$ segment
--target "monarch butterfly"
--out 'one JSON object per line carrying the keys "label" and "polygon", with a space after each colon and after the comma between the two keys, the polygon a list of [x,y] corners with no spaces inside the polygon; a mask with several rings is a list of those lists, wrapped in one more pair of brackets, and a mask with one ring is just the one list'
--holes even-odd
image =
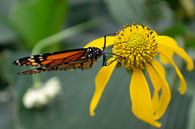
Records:
{"label": "monarch butterfly", "polygon": [[106,64],[106,56],[104,50],[105,50],[106,38],[106,34],[104,37],[104,43],[103,50],[99,49],[101,48],[93,47],[83,48],[68,50],[50,53],[39,54],[21,58],[13,62],[15,65],[22,66],[37,66],[38,68],[33,69],[21,72],[17,74],[22,74],[26,75],[38,73],[47,71],[56,70],[63,70],[80,68],[81,69],[86,69],[90,68],[94,65],[98,58],[102,56],[103,54],[103,61],[102,65],[105,66]]}

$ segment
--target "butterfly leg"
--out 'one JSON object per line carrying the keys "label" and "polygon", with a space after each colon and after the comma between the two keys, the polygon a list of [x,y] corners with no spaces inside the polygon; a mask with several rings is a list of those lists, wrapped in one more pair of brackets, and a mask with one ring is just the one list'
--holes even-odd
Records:
{"label": "butterfly leg", "polygon": [[[115,36],[117,34],[115,33],[112,33],[104,35],[104,41],[103,52],[105,50],[106,46],[106,37],[109,36]],[[104,52],[103,55],[103,59],[102,66],[106,66],[107,58]]]}

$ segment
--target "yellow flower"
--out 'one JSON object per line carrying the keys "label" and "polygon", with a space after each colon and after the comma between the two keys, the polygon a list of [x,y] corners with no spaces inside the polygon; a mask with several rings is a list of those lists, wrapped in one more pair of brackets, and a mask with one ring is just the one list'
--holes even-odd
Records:
{"label": "yellow flower", "polygon": [[[182,48],[177,45],[176,41],[172,38],[167,36],[159,35],[153,30],[143,25],[132,24],[124,27],[114,36],[107,36],[106,41],[106,47],[112,46],[112,51],[113,55],[107,62],[107,66],[102,67],[98,73],[95,80],[96,88],[90,104],[90,115],[92,116],[96,115],[94,111],[98,104],[101,96],[106,85],[109,80],[114,69],[116,68],[117,64],[124,66],[127,70],[132,71],[129,92],[132,105],[132,111],[135,116],[139,119],[151,125],[160,128],[161,124],[158,120],[162,117],[166,110],[171,99],[171,95],[170,88],[166,80],[166,73],[164,67],[157,60],[158,55],[163,63],[170,63],[174,68],[180,80],[179,92],[182,94],[186,92],[186,82],[184,78],[179,69],[172,58],[175,53],[185,60],[187,64],[187,68],[190,72],[193,68],[193,61],[186,52]],[[93,46],[97,47],[102,48],[104,41],[103,37],[94,40],[86,45],[85,47]],[[153,85],[153,91],[151,94],[151,90],[149,87],[146,79],[144,75],[145,69],[148,74]]]}

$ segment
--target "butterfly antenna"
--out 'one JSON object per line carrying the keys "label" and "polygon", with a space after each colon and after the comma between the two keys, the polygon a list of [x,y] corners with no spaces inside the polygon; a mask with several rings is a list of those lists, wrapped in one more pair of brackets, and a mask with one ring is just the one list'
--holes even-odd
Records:
{"label": "butterfly antenna", "polygon": [[109,36],[113,36],[117,34],[115,33],[112,33],[104,35],[104,40],[103,53],[103,61],[102,66],[106,66],[107,59],[106,54],[104,51],[106,47],[106,37]]}
{"label": "butterfly antenna", "polygon": [[104,35],[104,41],[103,52],[105,50],[106,46],[106,36],[108,35]]}

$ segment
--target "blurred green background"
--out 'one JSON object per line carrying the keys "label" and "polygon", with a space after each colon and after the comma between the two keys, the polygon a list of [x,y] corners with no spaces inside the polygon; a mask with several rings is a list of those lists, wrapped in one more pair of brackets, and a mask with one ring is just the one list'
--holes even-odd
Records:
{"label": "blurred green background", "polygon": [[[38,76],[43,83],[53,76],[59,77],[62,87],[61,92],[52,102],[42,109],[27,109],[23,106],[22,101],[23,96],[28,88],[33,86],[32,76],[18,76],[16,73],[25,69],[25,68],[15,66],[11,63],[17,59],[24,56],[30,55],[33,49],[33,53],[44,52],[50,52],[59,50],[79,48],[83,46],[88,42],[103,35],[119,31],[121,27],[127,24],[136,23],[146,24],[155,30],[160,34],[165,34],[173,37],[177,39],[180,45],[184,47],[195,61],[195,0],[99,0],[0,0],[0,129],[120,129],[148,129],[155,128],[148,125],[134,117],[131,112],[131,106],[129,98],[129,75],[124,68],[119,68],[115,70],[110,81],[106,88],[96,111],[96,116],[92,118],[88,112],[90,100],[93,94],[94,88],[94,79],[98,71],[101,67],[101,58],[98,62],[92,69],[86,70],[62,71],[43,73]],[[185,70],[185,66],[181,60],[176,57],[175,59],[182,71],[188,83],[188,90],[186,94],[182,96],[177,92],[177,85],[179,81],[172,67],[167,67],[167,77],[172,88],[172,100],[166,113],[162,120],[162,129],[195,129],[195,70],[190,73]]]}

